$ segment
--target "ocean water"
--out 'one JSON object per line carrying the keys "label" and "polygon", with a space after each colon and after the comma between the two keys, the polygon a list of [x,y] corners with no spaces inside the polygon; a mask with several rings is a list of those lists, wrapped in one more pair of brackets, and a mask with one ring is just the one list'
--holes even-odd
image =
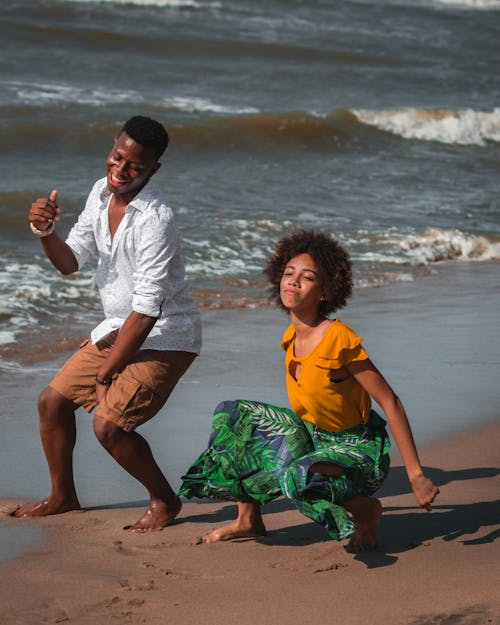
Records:
{"label": "ocean water", "polygon": [[0,12],[0,125],[2,132],[0,201],[0,369],[9,370],[67,351],[99,321],[101,315],[91,267],[69,279],[60,277],[44,257],[38,240],[28,230],[27,213],[32,200],[58,188],[62,217],[57,229],[64,234],[75,220],[94,181],[104,175],[105,158],[120,125],[133,114],[146,114],[163,121],[172,140],[154,181],[165,189],[178,219],[192,292],[202,308],[257,306],[267,298],[261,269],[276,240],[297,227],[328,229],[347,247],[354,262],[356,285],[361,288],[423,279],[443,263],[498,263],[500,256],[500,202],[498,190],[500,151],[500,0],[211,0],[4,0]]}

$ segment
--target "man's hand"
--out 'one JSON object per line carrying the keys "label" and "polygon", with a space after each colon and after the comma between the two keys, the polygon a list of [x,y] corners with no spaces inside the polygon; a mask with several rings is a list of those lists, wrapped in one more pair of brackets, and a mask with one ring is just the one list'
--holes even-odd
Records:
{"label": "man's hand", "polygon": [[96,383],[96,401],[98,405],[101,404],[105,397],[109,387],[107,385],[101,384]]}
{"label": "man's hand", "polygon": [[30,222],[39,230],[47,230],[54,221],[58,221],[60,216],[60,210],[57,204],[58,191],[53,189],[48,198],[38,198],[32,205],[28,217]]}

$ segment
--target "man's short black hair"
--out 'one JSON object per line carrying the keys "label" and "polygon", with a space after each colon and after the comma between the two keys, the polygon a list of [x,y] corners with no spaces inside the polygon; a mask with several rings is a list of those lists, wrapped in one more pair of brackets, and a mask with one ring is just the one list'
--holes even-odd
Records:
{"label": "man's short black hair", "polygon": [[134,116],[127,120],[121,130],[121,132],[125,132],[131,139],[144,146],[154,149],[156,159],[160,157],[168,146],[169,138],[167,131],[161,123],[148,117],[142,116]]}

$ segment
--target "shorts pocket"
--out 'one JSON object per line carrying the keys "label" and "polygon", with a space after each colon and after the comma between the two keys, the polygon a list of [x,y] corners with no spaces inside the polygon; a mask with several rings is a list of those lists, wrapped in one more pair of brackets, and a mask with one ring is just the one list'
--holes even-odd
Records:
{"label": "shorts pocket", "polygon": [[119,424],[122,429],[128,432],[132,431],[139,425],[153,417],[159,410],[159,405],[158,397],[150,387],[141,382],[133,380],[127,380],[127,384],[120,384],[120,378],[119,377],[110,388],[106,396],[106,411],[110,414],[111,418],[114,422]]}

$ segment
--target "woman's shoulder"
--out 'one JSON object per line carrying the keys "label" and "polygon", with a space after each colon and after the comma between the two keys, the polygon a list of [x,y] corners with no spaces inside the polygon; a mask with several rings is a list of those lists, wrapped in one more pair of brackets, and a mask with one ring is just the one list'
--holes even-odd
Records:
{"label": "woman's shoulder", "polygon": [[332,360],[336,361],[345,359],[346,353],[361,349],[362,338],[348,325],[337,318],[332,321],[321,342],[318,352],[318,357],[323,360]]}
{"label": "woman's shoulder", "polygon": [[335,318],[331,323],[327,331],[326,335],[331,335],[332,337],[343,338],[355,337],[361,341],[361,337],[358,336],[356,332],[352,327],[345,323],[339,318]]}
{"label": "woman's shoulder", "polygon": [[281,347],[286,351],[293,340],[294,340],[295,336],[295,328],[293,324],[290,324],[285,330],[283,333],[281,341]]}

